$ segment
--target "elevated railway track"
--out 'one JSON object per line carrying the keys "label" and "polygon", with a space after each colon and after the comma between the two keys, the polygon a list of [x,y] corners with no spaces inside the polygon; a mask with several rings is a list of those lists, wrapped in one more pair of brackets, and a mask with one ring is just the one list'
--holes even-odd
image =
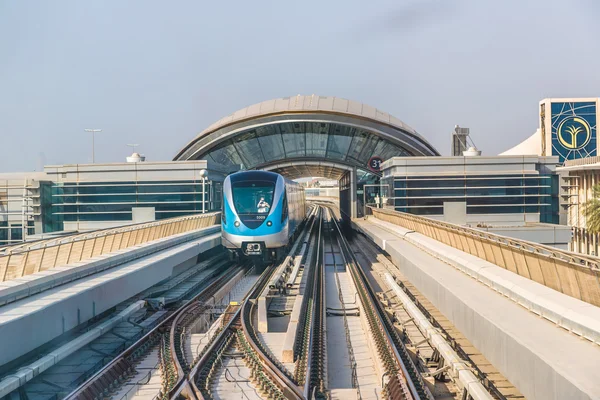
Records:
{"label": "elevated railway track", "polygon": [[[146,291],[129,302],[146,301],[146,314],[155,316],[148,324],[141,326],[138,336],[124,343],[117,356],[106,355],[103,368],[86,377],[74,391],[57,390],[53,398],[97,400],[106,399],[225,399],[234,398],[257,399],[420,399],[507,399],[506,381],[490,381],[471,389],[487,377],[456,345],[456,340],[449,345],[458,353],[453,362],[465,362],[465,370],[477,371],[470,382],[462,382],[451,374],[442,354],[444,347],[432,340],[453,341],[451,335],[432,317],[437,312],[428,305],[425,319],[433,321],[434,331],[442,329],[444,334],[435,336],[427,323],[417,324],[413,309],[424,311],[423,301],[411,293],[391,263],[376,263],[381,256],[373,244],[344,230],[338,221],[336,210],[330,204],[315,204],[287,257],[279,264],[264,267],[228,262],[217,253],[200,264]],[[398,283],[414,307],[395,300]],[[22,389],[19,398],[35,398]]]}

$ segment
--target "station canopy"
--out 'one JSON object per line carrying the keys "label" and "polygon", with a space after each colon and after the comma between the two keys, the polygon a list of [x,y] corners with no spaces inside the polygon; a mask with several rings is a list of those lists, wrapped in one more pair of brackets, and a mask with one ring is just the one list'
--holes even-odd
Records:
{"label": "station canopy", "polygon": [[211,125],[185,146],[175,157],[175,161],[207,159],[209,163],[229,171],[255,169],[272,170],[292,179],[311,176],[339,179],[349,169],[369,170],[369,162],[375,159],[386,160],[395,156],[434,156],[439,155],[436,149],[414,130],[395,117],[368,105],[335,97],[313,96],[302,96],[298,95],[259,103],[237,111]]}

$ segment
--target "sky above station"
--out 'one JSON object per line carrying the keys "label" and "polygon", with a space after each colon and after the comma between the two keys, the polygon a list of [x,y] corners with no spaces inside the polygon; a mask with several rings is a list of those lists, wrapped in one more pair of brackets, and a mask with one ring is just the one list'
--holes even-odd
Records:
{"label": "sky above station", "polygon": [[443,154],[450,154],[450,134],[456,124],[470,128],[473,141],[487,155],[496,155],[532,135],[538,125],[538,102],[547,97],[600,97],[599,51],[600,3],[596,0],[503,0],[439,0],[249,1],[220,1],[63,0],[55,1],[0,1],[0,172],[40,170],[43,165],[92,162],[92,140],[85,128],[101,128],[95,139],[95,162],[124,162],[131,143],[139,144],[138,151],[153,161],[170,161],[181,148],[211,123],[243,107],[269,99],[300,94],[344,97],[368,104],[397,117],[415,129]]}

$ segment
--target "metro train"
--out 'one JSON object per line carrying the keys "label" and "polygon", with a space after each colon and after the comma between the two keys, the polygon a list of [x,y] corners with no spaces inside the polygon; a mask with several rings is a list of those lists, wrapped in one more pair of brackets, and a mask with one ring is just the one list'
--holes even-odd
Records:
{"label": "metro train", "polygon": [[306,216],[306,205],[304,188],[296,182],[287,179],[276,173],[265,171],[244,171],[229,175],[225,180],[223,185],[222,236],[222,245],[227,248],[232,259],[245,258],[251,258],[265,262],[277,260],[283,257],[292,239]]}

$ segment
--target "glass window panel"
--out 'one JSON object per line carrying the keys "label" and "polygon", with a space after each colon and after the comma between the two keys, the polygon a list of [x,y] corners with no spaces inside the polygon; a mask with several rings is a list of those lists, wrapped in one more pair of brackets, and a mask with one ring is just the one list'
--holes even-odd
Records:
{"label": "glass window panel", "polygon": [[518,186],[522,186],[523,180],[518,177],[506,177],[508,178],[494,179],[471,179],[467,180],[467,186],[472,187],[478,187],[485,186],[483,187],[504,186],[510,186],[514,187]]}
{"label": "glass window panel", "polygon": [[378,146],[379,148],[380,143],[383,143],[381,150],[375,149],[374,154],[380,156],[383,160],[387,160],[393,157],[399,157],[408,155],[408,153],[401,148],[390,143],[385,140],[380,140]]}
{"label": "glass window panel", "polygon": [[291,123],[281,124],[280,129],[282,136],[285,152],[288,158],[299,157],[304,157],[306,153],[305,136],[304,132],[300,133],[294,131],[294,124]]}
{"label": "glass window panel", "polygon": [[133,185],[137,182],[132,181],[128,182],[124,181],[120,181],[116,182],[80,182],[77,184],[81,187],[82,186],[95,186],[99,185],[108,186],[129,185]]}
{"label": "glass window panel", "polygon": [[344,160],[345,159],[352,140],[352,136],[343,136],[336,134],[331,136],[330,134],[327,147],[327,158],[331,158],[335,159]]}
{"label": "glass window panel", "polygon": [[156,211],[171,211],[169,210],[178,211],[194,211],[202,208],[201,203],[156,203],[152,204],[147,204],[154,207]]}
{"label": "glass window panel", "polygon": [[157,186],[151,185],[153,186],[138,186],[138,193],[142,194],[145,193],[173,193],[173,192],[177,193],[181,192],[188,193],[192,193],[198,189],[193,185],[155,185]]}
{"label": "glass window panel", "polygon": [[77,212],[77,206],[75,205],[53,205],[53,213],[58,212]]}
{"label": "glass window panel", "polygon": [[77,201],[79,203],[111,203],[132,202],[136,202],[136,194],[120,194],[118,195],[98,195],[78,196]]}
{"label": "glass window panel", "polygon": [[455,199],[447,198],[438,198],[434,199],[408,199],[406,203],[410,206],[443,206],[443,202],[448,201],[456,201]]}
{"label": "glass window panel", "polygon": [[470,196],[521,196],[523,193],[523,189],[520,187],[512,187],[504,188],[506,187],[492,188],[483,187],[481,188],[468,188],[466,193]]}
{"label": "glass window panel", "polygon": [[[467,205],[507,205],[520,204],[524,203],[523,197],[493,197],[481,198],[483,197],[475,198],[471,198],[467,197]],[[503,207],[499,207],[500,210]]]}
{"label": "glass window panel", "polygon": [[502,207],[467,207],[467,214],[497,214],[518,213],[523,213],[523,206],[504,206]]}
{"label": "glass window panel", "polygon": [[355,161],[359,159],[361,149],[364,144],[368,139],[369,135],[366,131],[359,130],[357,129],[354,133],[353,139],[350,146],[347,158],[350,160]]}
{"label": "glass window panel", "polygon": [[359,136],[355,135],[353,142],[349,151],[349,157],[351,160],[363,165],[367,165],[369,158],[373,156],[373,152],[376,146],[379,139],[378,137],[362,130],[358,135]]}
{"label": "glass window panel", "polygon": [[257,139],[254,131],[251,131],[237,137],[234,144],[246,167],[250,169],[257,165],[265,163],[261,148]]}
{"label": "glass window panel", "polygon": [[[79,194],[131,194],[136,192],[136,187],[128,185],[117,185],[113,186],[81,186],[78,188]],[[101,185],[106,185],[105,183]]]}
{"label": "glass window panel", "polygon": [[273,133],[268,135],[262,136],[258,135],[258,140],[262,149],[265,160],[267,162],[284,159],[286,158],[285,151],[282,138],[280,134]]}
{"label": "glass window panel", "polygon": [[222,165],[232,165],[237,166],[242,165],[245,169],[245,166],[237,151],[230,142],[228,144],[218,149],[214,150],[210,153],[215,163]]}
{"label": "glass window panel", "polygon": [[242,214],[269,213],[272,203],[275,186],[273,183],[262,181],[241,181],[232,184],[232,188],[234,205],[238,214]]}
{"label": "glass window panel", "polygon": [[384,152],[391,144],[385,140],[384,140],[380,138],[380,139],[375,147],[373,151],[373,155],[376,156],[383,157],[382,155]]}
{"label": "glass window panel", "polygon": [[425,208],[411,208],[407,209],[407,212],[418,215],[439,215],[443,214],[443,208],[439,207],[427,207]]}
{"label": "glass window panel", "polygon": [[317,133],[311,132],[306,132],[306,155],[316,157],[325,157],[327,148],[328,134]]}
{"label": "glass window panel", "polygon": [[461,188],[438,188],[433,190],[429,189],[421,189],[411,190],[405,191],[409,197],[436,197],[447,196],[465,196],[465,190]]}
{"label": "glass window panel", "polygon": [[174,211],[165,211],[159,212],[157,211],[155,215],[157,220],[171,218],[182,216],[185,216],[196,213],[199,211],[197,210],[193,212],[187,211],[188,212]]}
{"label": "glass window panel", "polygon": [[525,204],[539,204],[540,202],[540,198],[536,196],[532,196],[530,197],[526,197],[524,198]]}
{"label": "glass window panel", "polygon": [[75,221],[78,219],[81,221],[132,221],[132,213],[116,213],[112,214],[108,214],[85,214],[65,216],[65,221]]}
{"label": "glass window panel", "polygon": [[166,194],[162,193],[160,194],[139,194],[138,199],[139,202],[169,202],[192,201],[196,201],[194,194],[180,194],[176,193],[172,194]]}
{"label": "glass window panel", "polygon": [[436,180],[426,180],[408,179],[406,182],[406,186],[409,188],[441,188],[446,187],[450,188],[463,187],[465,186],[465,181],[460,179],[458,180],[448,179],[442,180],[444,179]]}
{"label": "glass window panel", "polygon": [[53,195],[58,194],[77,194],[77,188],[75,187],[65,187],[59,186],[61,187],[53,187],[52,189],[52,193]]}
{"label": "glass window panel", "polygon": [[107,212],[128,211],[130,212],[132,208],[132,204],[112,204],[108,205],[82,205],[78,206],[80,212],[100,213]]}

